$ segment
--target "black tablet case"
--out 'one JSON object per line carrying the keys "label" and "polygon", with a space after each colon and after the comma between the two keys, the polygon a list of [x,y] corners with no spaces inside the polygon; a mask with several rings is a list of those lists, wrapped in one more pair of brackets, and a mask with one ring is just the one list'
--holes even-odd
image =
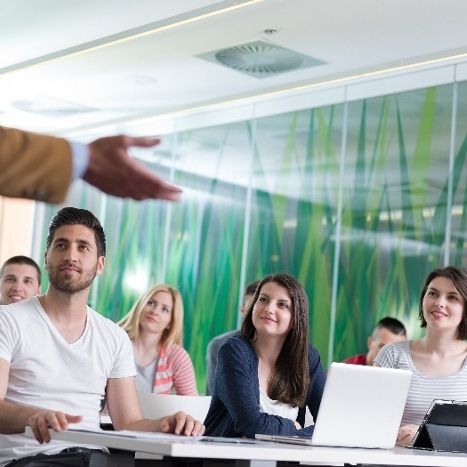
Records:
{"label": "black tablet case", "polygon": [[412,447],[438,451],[457,452],[467,453],[467,401],[455,401],[435,400],[432,404],[419,428]]}

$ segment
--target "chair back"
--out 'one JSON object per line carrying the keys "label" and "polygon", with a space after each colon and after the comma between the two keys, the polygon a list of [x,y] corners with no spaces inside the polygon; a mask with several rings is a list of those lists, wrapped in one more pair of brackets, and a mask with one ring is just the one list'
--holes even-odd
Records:
{"label": "chair back", "polygon": [[138,395],[143,417],[149,419],[156,419],[173,414],[179,411],[182,411],[192,416],[196,419],[203,422],[208,412],[211,400],[211,396],[192,396],[170,395],[163,395],[151,393],[146,393],[138,391]]}

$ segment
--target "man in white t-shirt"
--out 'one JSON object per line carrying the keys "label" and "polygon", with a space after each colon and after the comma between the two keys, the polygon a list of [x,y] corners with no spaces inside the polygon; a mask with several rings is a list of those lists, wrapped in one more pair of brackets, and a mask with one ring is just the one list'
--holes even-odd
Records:
{"label": "man in white t-shirt", "polygon": [[[50,285],[45,295],[7,306],[0,306],[0,465],[29,465],[23,458],[36,455],[32,462],[46,455],[57,455],[70,447],[69,443],[50,440],[49,430],[62,431],[71,427],[98,428],[101,402],[106,394],[108,410],[115,428],[144,431],[158,431],[189,435],[200,435],[204,430],[202,424],[182,412],[157,420],[146,420],[142,418],[134,382],[135,370],[131,344],[126,333],[114,323],[86,306],[91,285],[96,275],[102,274],[105,262],[105,234],[97,218],[89,211],[73,208],[63,208],[54,217],[49,226],[45,256],[45,266],[49,276]],[[26,426],[30,426],[36,439],[28,438],[23,434]]]}

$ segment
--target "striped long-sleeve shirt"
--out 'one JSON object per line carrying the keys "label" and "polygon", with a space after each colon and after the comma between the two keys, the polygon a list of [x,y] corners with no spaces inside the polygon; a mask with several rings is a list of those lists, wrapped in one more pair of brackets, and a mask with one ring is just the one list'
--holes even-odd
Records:
{"label": "striped long-sleeve shirt", "polygon": [[419,425],[431,403],[435,399],[462,400],[467,400],[467,358],[464,362],[461,369],[454,374],[443,377],[426,376],[419,373],[415,367],[410,350],[410,340],[393,344],[387,345],[380,351],[375,361],[376,366],[392,368],[407,369],[412,372],[412,377],[407,400],[402,420],[402,425],[411,424]]}
{"label": "striped long-sleeve shirt", "polygon": [[169,347],[160,347],[159,354],[156,365],[153,389],[153,393],[164,394],[169,394],[174,393],[178,395],[198,395],[193,364],[187,351],[178,345],[173,345]]}

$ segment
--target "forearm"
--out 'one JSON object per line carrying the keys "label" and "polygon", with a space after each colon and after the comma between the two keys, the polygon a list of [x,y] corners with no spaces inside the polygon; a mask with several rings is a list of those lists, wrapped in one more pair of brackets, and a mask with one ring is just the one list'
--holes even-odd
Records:
{"label": "forearm", "polygon": [[161,432],[160,420],[141,419],[126,424],[121,426],[113,426],[117,430],[125,430],[138,431],[157,432]]}
{"label": "forearm", "polygon": [[145,419],[129,421],[125,422],[123,427],[118,426],[114,427],[118,430],[123,429],[137,431],[143,431],[169,433],[187,436],[198,436],[202,435],[204,431],[204,427],[202,423],[193,419],[191,416],[182,412],[178,412],[173,415],[164,417],[158,420],[151,420]]}
{"label": "forearm", "polygon": [[9,128],[0,127],[0,194],[8,196],[31,198],[49,202],[61,202],[65,198],[72,175],[72,158],[70,145],[66,140],[50,136],[37,134]]}
{"label": "forearm", "polygon": [[45,410],[37,407],[19,405],[7,402],[3,400],[0,403],[0,434],[8,434],[23,433],[27,425],[27,421],[31,416],[40,412],[45,412]]}

